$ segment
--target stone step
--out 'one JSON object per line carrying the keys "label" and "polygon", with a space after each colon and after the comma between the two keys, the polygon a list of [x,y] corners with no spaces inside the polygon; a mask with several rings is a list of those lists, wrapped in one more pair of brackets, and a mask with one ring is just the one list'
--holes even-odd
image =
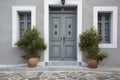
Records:
{"label": "stone step", "polygon": [[46,66],[81,66],[81,62],[73,61],[49,61],[51,62],[47,62]]}

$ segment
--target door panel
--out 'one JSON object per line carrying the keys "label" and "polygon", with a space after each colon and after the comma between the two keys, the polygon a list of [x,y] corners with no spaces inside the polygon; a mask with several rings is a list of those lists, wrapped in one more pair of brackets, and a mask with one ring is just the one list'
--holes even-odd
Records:
{"label": "door panel", "polygon": [[60,17],[53,17],[52,19],[53,23],[52,21],[53,25],[53,34],[52,32],[53,36],[52,34],[53,38],[54,39],[59,39],[60,37],[60,30],[59,32],[60,28]]}
{"label": "door panel", "polygon": [[48,36],[50,36],[49,40],[50,38],[49,42],[50,48],[49,47],[50,57],[49,55],[51,61],[52,60],[76,60],[76,32],[77,34],[76,29],[76,15],[74,14],[50,14],[50,21],[49,25],[50,23],[49,31],[50,35]]}
{"label": "door panel", "polygon": [[50,48],[49,47],[50,51],[49,49],[50,56],[50,60],[61,60],[62,57],[61,52],[62,54],[61,49],[62,51],[61,47],[62,49],[61,45],[62,47],[61,42],[61,29],[60,31],[61,23],[61,16],[59,15],[51,14],[50,17],[50,30],[49,28],[50,35],[49,40],[50,38],[49,42]]}
{"label": "door panel", "polygon": [[65,43],[64,41],[65,45],[64,43],[65,48],[65,52],[64,57],[65,60],[76,60],[76,33],[77,35],[76,28],[76,18],[75,14],[66,14],[64,18],[65,18]]}
{"label": "door panel", "polygon": [[55,59],[60,60],[61,60],[61,53],[60,55],[61,51],[60,45],[53,45],[51,46],[52,48],[52,52],[51,56],[52,54],[51,58],[57,60]]}
{"label": "door panel", "polygon": [[64,59],[67,60],[75,60],[76,58],[75,54],[74,50],[75,52],[73,45],[66,45],[65,48],[65,54]]}
{"label": "door panel", "polygon": [[65,28],[66,26],[66,38],[72,38],[73,36],[73,17],[65,17],[65,21],[66,25]]}

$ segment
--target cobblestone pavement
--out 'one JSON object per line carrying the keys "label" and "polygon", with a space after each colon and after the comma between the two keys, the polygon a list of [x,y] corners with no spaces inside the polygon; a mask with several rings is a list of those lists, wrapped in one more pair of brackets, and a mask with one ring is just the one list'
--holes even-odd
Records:
{"label": "cobblestone pavement", "polygon": [[120,80],[120,72],[111,72],[95,71],[89,71],[81,70],[79,71],[47,71],[43,72],[35,71],[0,71],[0,80]]}

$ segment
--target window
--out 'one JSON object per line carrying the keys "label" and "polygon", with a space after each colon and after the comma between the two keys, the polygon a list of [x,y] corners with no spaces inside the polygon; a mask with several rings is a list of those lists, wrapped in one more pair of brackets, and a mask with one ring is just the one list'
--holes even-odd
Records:
{"label": "window", "polygon": [[102,43],[111,43],[110,37],[111,29],[111,24],[110,26],[111,22],[111,13],[98,13],[98,33],[102,38],[102,40],[103,38]]}
{"label": "window", "polygon": [[15,44],[19,39],[19,38],[23,36],[23,33],[25,30],[33,28],[33,26],[36,26],[36,7],[34,6],[13,6],[12,9],[12,47],[16,47]]}
{"label": "window", "polygon": [[19,15],[19,36],[22,37],[25,30],[30,30],[31,28],[31,13],[29,12],[20,12]]}
{"label": "window", "polygon": [[93,14],[93,24],[98,31],[98,34],[103,38],[102,42],[99,46],[102,48],[117,48],[117,22],[118,12],[118,8],[116,7],[94,7]]}

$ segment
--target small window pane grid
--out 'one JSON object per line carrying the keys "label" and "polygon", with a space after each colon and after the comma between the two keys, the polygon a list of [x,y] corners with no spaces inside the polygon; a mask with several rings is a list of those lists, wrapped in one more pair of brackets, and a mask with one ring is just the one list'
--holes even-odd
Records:
{"label": "small window pane grid", "polygon": [[20,31],[18,32],[20,32],[19,37],[22,37],[24,32],[24,31],[32,29],[31,28],[31,13],[29,12],[20,12],[19,15],[19,27]]}
{"label": "small window pane grid", "polygon": [[102,43],[111,43],[110,37],[111,29],[111,24],[110,26],[111,22],[111,13],[98,13],[98,34],[103,38]]}

